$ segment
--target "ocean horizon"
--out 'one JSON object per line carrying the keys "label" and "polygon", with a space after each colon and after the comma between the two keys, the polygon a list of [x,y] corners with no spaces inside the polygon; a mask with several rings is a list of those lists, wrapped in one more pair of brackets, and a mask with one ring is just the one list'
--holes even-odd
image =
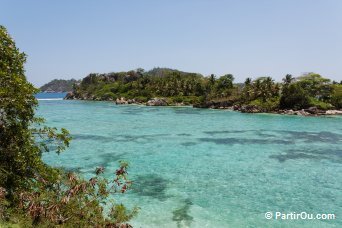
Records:
{"label": "ocean horizon", "polygon": [[36,99],[39,100],[63,100],[63,99],[66,95],[68,93],[64,92],[56,93],[51,93],[41,92],[36,94],[35,95]]}

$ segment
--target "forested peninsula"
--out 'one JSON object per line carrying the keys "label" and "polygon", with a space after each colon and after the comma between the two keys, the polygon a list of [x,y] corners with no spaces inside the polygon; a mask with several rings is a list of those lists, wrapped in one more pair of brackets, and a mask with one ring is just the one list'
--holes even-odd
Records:
{"label": "forested peninsula", "polygon": [[234,83],[234,77],[231,73],[218,77],[213,74],[206,76],[196,73],[192,73],[166,68],[155,68],[146,72],[141,68],[127,72],[116,72],[104,74],[98,74],[94,73],[90,74],[78,83],[73,84],[73,91],[67,94],[66,99],[109,101],[114,101],[118,104],[145,104],[151,106],[191,105],[197,108],[206,108],[231,109],[251,113],[261,113],[259,112],[301,115],[321,115],[342,114],[342,82],[336,82],[315,73],[307,73],[297,77],[288,74],[283,78],[282,82],[276,82],[270,77],[247,78],[244,83]]}
{"label": "forested peninsula", "polygon": [[47,83],[40,87],[40,90],[43,92],[69,92],[73,90],[73,85],[78,82],[74,79],[67,80],[61,79],[55,79]]}

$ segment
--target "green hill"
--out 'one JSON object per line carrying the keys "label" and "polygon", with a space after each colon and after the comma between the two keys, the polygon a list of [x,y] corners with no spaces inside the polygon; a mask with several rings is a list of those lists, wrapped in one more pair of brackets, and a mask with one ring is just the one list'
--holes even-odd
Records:
{"label": "green hill", "polygon": [[68,80],[59,79],[55,79],[46,84],[39,88],[43,92],[69,92],[73,90],[73,85],[78,81],[74,79]]}

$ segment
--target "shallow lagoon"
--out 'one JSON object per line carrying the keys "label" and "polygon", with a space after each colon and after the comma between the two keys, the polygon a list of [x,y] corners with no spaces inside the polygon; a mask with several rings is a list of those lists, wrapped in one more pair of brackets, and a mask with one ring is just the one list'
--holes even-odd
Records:
{"label": "shallow lagoon", "polygon": [[[284,116],[269,114],[243,114],[236,112],[219,110],[195,109],[188,107],[166,107],[118,106],[109,102],[68,101],[60,100],[40,100],[39,104],[38,115],[45,117],[49,125],[68,128],[74,138],[69,149],[58,156],[52,153],[43,154],[45,161],[55,166],[60,166],[70,170],[76,170],[87,177],[91,175],[95,167],[103,165],[107,168],[106,174],[109,178],[118,165],[118,160],[127,160],[130,164],[129,175],[135,182],[133,190],[127,194],[121,195],[115,199],[129,206],[138,205],[141,209],[139,214],[131,223],[136,227],[299,227],[342,227],[342,117],[310,117]],[[322,213],[336,213],[337,220],[305,220],[265,220],[264,213],[268,211]]]}

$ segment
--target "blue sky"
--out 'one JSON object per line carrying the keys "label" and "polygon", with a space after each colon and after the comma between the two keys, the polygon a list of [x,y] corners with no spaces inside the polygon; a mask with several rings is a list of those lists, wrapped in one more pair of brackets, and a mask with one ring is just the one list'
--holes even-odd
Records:
{"label": "blue sky", "polygon": [[279,81],[287,72],[297,76],[304,72],[316,72],[335,80],[342,80],[342,0],[240,0],[233,1],[225,0],[130,0],[122,1],[68,0],[42,1],[0,0],[0,23],[7,28],[21,50],[29,55],[26,67],[28,80],[39,86],[55,78],[82,78],[92,72],[104,73],[115,71],[125,71],[141,67],[147,70],[156,67],[167,67],[206,74],[222,75],[228,73],[234,74],[237,82],[242,82],[246,77],[271,76]]}

